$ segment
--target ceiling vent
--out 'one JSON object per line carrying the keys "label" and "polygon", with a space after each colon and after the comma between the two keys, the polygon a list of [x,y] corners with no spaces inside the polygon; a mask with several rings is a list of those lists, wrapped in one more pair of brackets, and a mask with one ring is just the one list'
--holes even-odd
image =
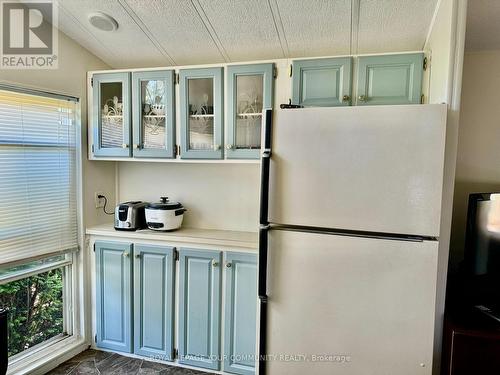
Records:
{"label": "ceiling vent", "polygon": [[112,17],[104,13],[100,12],[95,12],[88,15],[88,19],[91,25],[98,29],[102,31],[115,31],[118,27],[118,22]]}

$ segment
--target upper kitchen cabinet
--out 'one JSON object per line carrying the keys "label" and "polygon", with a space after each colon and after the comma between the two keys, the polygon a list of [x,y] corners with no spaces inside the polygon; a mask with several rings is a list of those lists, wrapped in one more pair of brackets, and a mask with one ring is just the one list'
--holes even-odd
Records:
{"label": "upper kitchen cabinet", "polygon": [[174,121],[175,117],[174,106],[174,88],[173,81],[174,73],[171,71],[158,71],[136,72],[132,72],[133,134],[133,157],[150,157],[171,158],[175,157],[175,140]]}
{"label": "upper kitchen cabinet", "polygon": [[413,54],[385,55],[359,57],[358,64],[357,105],[372,105],[417,104],[421,103],[423,67],[423,61],[424,57],[423,53],[417,53]]}
{"label": "upper kitchen cabinet", "polygon": [[351,104],[351,89],[352,57],[343,57],[341,58],[334,58],[303,60],[294,60],[292,66],[292,103],[306,107],[321,106],[347,106]]}
{"label": "upper kitchen cabinet", "polygon": [[226,152],[227,158],[240,159],[258,159],[260,155],[262,119],[262,110],[272,108],[273,102],[273,71],[274,65],[270,63],[266,64],[261,64],[230,66],[227,69],[227,79],[228,110]]}
{"label": "upper kitchen cabinet", "polygon": [[181,159],[222,159],[223,155],[222,134],[222,122],[223,118],[222,97],[223,93],[222,68],[206,68],[202,69],[192,69],[180,70],[179,77],[180,90],[181,148]]}
{"label": "upper kitchen cabinet", "polygon": [[126,157],[131,156],[131,150],[130,146],[131,140],[130,123],[130,73],[103,73],[99,74],[94,74],[92,79],[93,105],[93,153],[96,156],[113,157]]}

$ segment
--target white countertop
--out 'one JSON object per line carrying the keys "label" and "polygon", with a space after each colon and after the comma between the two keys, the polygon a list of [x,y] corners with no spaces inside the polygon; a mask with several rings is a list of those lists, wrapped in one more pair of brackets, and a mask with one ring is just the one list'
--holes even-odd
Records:
{"label": "white countertop", "polygon": [[144,240],[163,241],[172,243],[200,244],[205,245],[244,248],[256,250],[258,247],[258,232],[231,231],[190,228],[181,228],[175,231],[169,232],[164,232],[154,231],[147,229],[135,231],[118,231],[114,229],[113,223],[109,223],[96,226],[89,227],[85,230],[87,235],[107,237],[126,238],[132,240]]}

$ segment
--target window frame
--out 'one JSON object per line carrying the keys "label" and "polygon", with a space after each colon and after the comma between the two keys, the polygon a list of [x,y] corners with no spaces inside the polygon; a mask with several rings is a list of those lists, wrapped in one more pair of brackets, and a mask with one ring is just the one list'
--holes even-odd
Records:
{"label": "window frame", "polygon": [[[74,117],[76,161],[75,159],[76,192],[77,238],[78,248],[74,251],[66,252],[66,260],[42,266],[35,269],[30,269],[25,272],[20,271],[10,277],[2,279],[1,283],[5,283],[7,279],[12,281],[57,268],[63,267],[64,277],[63,314],[64,330],[67,334],[58,335],[9,358],[9,363],[7,374],[36,371],[47,371],[82,351],[90,345],[90,334],[89,313],[86,308],[89,304],[86,287],[90,279],[86,266],[88,255],[81,249],[86,249],[88,243],[85,242],[83,214],[82,154],[83,150],[82,141],[82,123],[81,119],[82,103],[79,97],[63,94],[41,89],[34,89],[6,83],[0,83],[0,89],[19,93],[75,101]],[[37,259],[25,259],[26,263]]]}

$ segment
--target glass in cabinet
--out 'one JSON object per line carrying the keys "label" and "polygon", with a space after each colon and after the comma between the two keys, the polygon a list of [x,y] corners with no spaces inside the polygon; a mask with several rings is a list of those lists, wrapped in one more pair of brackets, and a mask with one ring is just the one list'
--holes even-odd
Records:
{"label": "glass in cabinet", "polygon": [[186,159],[221,159],[223,155],[222,146],[222,96],[223,92],[222,83],[222,68],[205,68],[203,69],[197,69],[181,70],[179,74],[180,88],[181,132],[181,158]]}
{"label": "glass in cabinet", "polygon": [[228,96],[229,100],[228,115],[227,142],[227,157],[238,159],[258,159],[260,154],[262,122],[262,110],[272,108],[273,98],[273,74],[274,66],[270,62],[269,64],[262,64],[231,66],[228,67]]}
{"label": "glass in cabinet", "polygon": [[133,153],[134,157],[158,157],[171,158],[175,157],[174,110],[173,99],[174,95],[173,86],[173,79],[174,75],[173,71],[152,71],[148,72],[133,72],[132,77],[133,121]]}
{"label": "glass in cabinet", "polygon": [[93,154],[97,156],[120,157],[126,157],[131,156],[130,139],[130,73],[102,73],[93,75],[92,79],[93,97]]}

